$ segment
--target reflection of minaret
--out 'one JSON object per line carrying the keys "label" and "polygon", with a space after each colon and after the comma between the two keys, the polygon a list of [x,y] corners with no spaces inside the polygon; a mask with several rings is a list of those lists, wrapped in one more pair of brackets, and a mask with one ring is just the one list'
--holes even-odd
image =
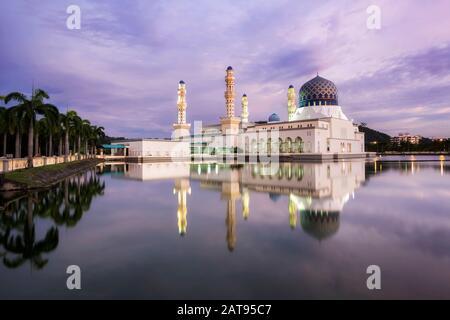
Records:
{"label": "reflection of minaret", "polygon": [[289,198],[289,221],[291,229],[295,229],[297,224],[297,205],[291,196]]}
{"label": "reflection of minaret", "polygon": [[177,217],[178,221],[178,226],[179,234],[183,236],[187,231],[187,194],[191,194],[191,191],[189,179],[176,179],[175,181],[174,194],[177,193],[178,201]]}
{"label": "reflection of minaret", "polygon": [[180,81],[178,87],[178,93],[177,106],[178,114],[177,123],[173,125],[175,131],[174,135],[176,139],[177,138],[189,135],[190,124],[186,123],[186,111],[187,107],[186,96],[186,85],[184,81]]}
{"label": "reflection of minaret", "polygon": [[249,192],[247,188],[243,188],[242,195],[242,209],[243,217],[246,221],[248,219],[249,215],[249,205],[250,197]]}
{"label": "reflection of minaret", "polygon": [[230,252],[234,250],[236,243],[236,214],[235,201],[233,200],[228,200],[227,203],[227,216],[226,220],[227,230],[227,242],[228,248]]}
{"label": "reflection of minaret", "polygon": [[296,96],[294,86],[291,85],[288,89],[288,113],[288,121],[293,121],[296,110]]}
{"label": "reflection of minaret", "polygon": [[240,196],[240,190],[238,181],[231,181],[227,182],[222,182],[222,199],[227,199],[227,215],[226,219],[227,233],[227,245],[230,252],[234,250],[236,243],[236,201]]}
{"label": "reflection of minaret", "polygon": [[248,111],[248,99],[246,94],[245,93],[242,97],[242,102],[241,100],[242,105],[242,109],[241,118],[242,123],[248,123],[249,112]]}

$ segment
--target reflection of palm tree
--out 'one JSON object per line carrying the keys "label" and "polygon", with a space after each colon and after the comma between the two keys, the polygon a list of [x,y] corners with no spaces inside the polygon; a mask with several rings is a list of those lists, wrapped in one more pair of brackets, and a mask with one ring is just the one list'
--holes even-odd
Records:
{"label": "reflection of palm tree", "polygon": [[43,254],[48,253],[56,249],[59,241],[58,228],[53,225],[42,240],[36,240],[34,219],[51,219],[55,224],[73,228],[81,219],[84,212],[88,211],[94,198],[104,193],[105,185],[98,177],[94,169],[76,177],[72,177],[48,190],[30,193],[5,203],[4,208],[0,213],[0,255],[3,259],[4,265],[10,268],[15,268],[20,266],[28,259],[35,268],[40,269],[47,265],[48,259],[43,258]]}
{"label": "reflection of palm tree", "polygon": [[[11,234],[11,229],[7,229],[3,239],[3,245],[6,251],[3,258],[3,264],[9,268],[16,268],[22,265],[25,261],[29,260],[32,265],[38,269],[42,269],[48,262],[48,259],[44,259],[42,256],[43,253],[48,253],[56,249],[59,241],[58,230],[57,228],[53,227],[47,232],[45,238],[39,241],[36,241],[35,236],[35,227],[33,219],[33,207],[31,195],[29,195],[27,201],[27,214],[23,231],[21,234]],[[9,258],[10,252],[15,257]]]}

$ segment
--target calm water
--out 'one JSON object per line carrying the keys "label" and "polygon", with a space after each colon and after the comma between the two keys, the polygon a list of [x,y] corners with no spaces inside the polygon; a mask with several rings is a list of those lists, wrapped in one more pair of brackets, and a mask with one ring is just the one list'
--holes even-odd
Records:
{"label": "calm water", "polygon": [[[271,167],[259,165],[232,166],[209,164],[128,164],[102,165],[77,177],[71,178],[49,191],[30,193],[26,195],[2,195],[0,218],[0,298],[233,298],[281,299],[316,298],[450,298],[450,163],[445,161],[429,162],[385,162],[369,163],[353,161],[327,164],[285,164]],[[366,288],[366,267],[373,264],[380,265],[382,272],[382,291],[373,292]],[[82,291],[66,290],[66,267],[73,264],[80,265],[82,272]]]}

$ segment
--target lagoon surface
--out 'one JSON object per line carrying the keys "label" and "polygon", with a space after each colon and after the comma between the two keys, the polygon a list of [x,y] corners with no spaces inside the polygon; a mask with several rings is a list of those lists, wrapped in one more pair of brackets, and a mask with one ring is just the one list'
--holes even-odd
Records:
{"label": "lagoon surface", "polygon": [[[103,164],[83,174],[66,180],[50,190],[18,195],[2,195],[0,218],[0,298],[64,298],[224,299],[415,298],[450,298],[450,163],[446,158],[439,161],[406,161],[402,158],[375,162],[353,161],[327,163],[288,163],[276,165],[247,164],[237,165],[202,163]],[[66,267],[77,264],[82,271],[81,291],[69,291],[66,286]],[[368,291],[366,270],[369,265],[378,265],[381,269],[381,291]]]}

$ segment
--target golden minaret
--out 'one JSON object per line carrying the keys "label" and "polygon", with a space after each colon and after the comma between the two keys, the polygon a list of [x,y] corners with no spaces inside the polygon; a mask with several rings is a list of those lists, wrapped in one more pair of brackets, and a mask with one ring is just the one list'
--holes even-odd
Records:
{"label": "golden minaret", "polygon": [[[226,116],[221,119],[221,128],[222,134],[227,135],[237,135],[239,132],[239,127],[241,123],[241,119],[239,117],[235,117],[234,111],[235,85],[235,80],[233,68],[229,66],[226,71],[225,82],[226,86],[226,90],[224,94],[225,98],[226,106]],[[236,145],[236,141],[232,140],[227,147],[231,147]]]}
{"label": "golden minaret", "polygon": [[289,85],[287,97],[288,97],[288,121],[293,121],[296,110],[296,95],[295,90],[293,85],[291,85],[290,87]]}
{"label": "golden minaret", "polygon": [[178,112],[177,123],[173,125],[175,131],[173,137],[178,138],[189,135],[190,124],[186,123],[186,111],[187,107],[186,96],[186,86],[185,82],[181,80],[178,85],[178,89],[177,110]]}
{"label": "golden minaret", "polygon": [[248,111],[248,98],[246,94],[245,93],[242,97],[241,104],[242,104],[241,121],[243,123],[248,123],[249,112]]}
{"label": "golden minaret", "polygon": [[178,116],[178,124],[186,124],[186,110],[187,106],[186,97],[186,85],[184,81],[180,81],[178,87],[178,98],[177,102]]}
{"label": "golden minaret", "polygon": [[229,66],[226,71],[225,81],[226,83],[226,89],[225,94],[226,104],[227,118],[233,118],[234,116],[234,102],[235,94],[234,90],[235,80],[233,68]]}

